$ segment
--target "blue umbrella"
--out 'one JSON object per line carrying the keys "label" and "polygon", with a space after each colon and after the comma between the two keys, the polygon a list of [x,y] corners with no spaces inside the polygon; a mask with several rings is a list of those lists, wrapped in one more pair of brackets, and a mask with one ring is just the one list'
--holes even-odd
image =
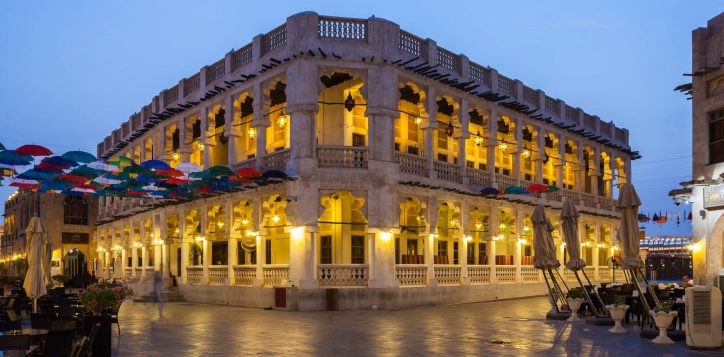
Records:
{"label": "blue umbrella", "polygon": [[96,160],[95,156],[87,152],[81,151],[69,151],[62,155],[62,157],[68,160],[76,161],[77,162],[88,163],[96,161]]}
{"label": "blue umbrella", "polygon": [[496,195],[500,194],[500,191],[497,189],[493,187],[489,187],[482,189],[480,192],[480,194],[485,196],[490,195]]}
{"label": "blue umbrella", "polygon": [[504,191],[505,194],[527,194],[528,192],[525,188],[517,186],[509,186],[511,187],[507,187]]}
{"label": "blue umbrella", "polygon": [[166,162],[159,160],[147,160],[139,165],[147,169],[156,170],[166,170],[170,169],[170,167]]}
{"label": "blue umbrella", "polygon": [[44,160],[42,161],[52,165],[74,167],[79,165],[76,161],[66,159],[60,156],[53,156],[43,159]]}
{"label": "blue umbrella", "polygon": [[0,163],[8,165],[17,165],[17,166],[30,164],[33,160],[32,156],[19,154],[13,150],[4,150],[0,152]]}
{"label": "blue umbrella", "polygon": [[24,172],[17,176],[17,178],[21,179],[40,180],[47,180],[54,177],[54,175],[50,173],[41,172],[34,169],[31,169]]}

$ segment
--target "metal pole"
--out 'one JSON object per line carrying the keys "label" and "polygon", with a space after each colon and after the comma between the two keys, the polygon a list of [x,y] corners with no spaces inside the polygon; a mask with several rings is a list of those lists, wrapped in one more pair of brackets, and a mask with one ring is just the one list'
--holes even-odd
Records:
{"label": "metal pole", "polygon": [[573,270],[575,276],[580,286],[583,291],[587,301],[590,307],[592,312],[595,316],[599,315],[597,310],[591,299],[589,294],[586,288],[582,282],[578,274],[578,270]]}
{"label": "metal pole", "polygon": [[[604,304],[600,296],[596,290],[594,288],[593,290],[594,294],[601,305],[601,309],[602,309],[604,315],[609,315],[609,314],[608,310],[605,309]],[[585,270],[581,270],[582,273],[586,280],[590,286],[593,286],[589,278],[585,272]]]}

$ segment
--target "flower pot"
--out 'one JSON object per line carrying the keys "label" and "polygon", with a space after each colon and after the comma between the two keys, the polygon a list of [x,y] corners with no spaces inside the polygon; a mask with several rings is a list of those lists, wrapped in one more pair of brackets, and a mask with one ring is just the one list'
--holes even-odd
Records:
{"label": "flower pot", "polygon": [[626,330],[622,327],[622,322],[625,317],[626,312],[630,306],[628,305],[607,305],[606,307],[615,323],[614,327],[608,330],[609,332],[614,333],[626,333]]}
{"label": "flower pot", "polygon": [[678,311],[674,311],[666,312],[662,311],[656,312],[654,310],[648,311],[653,318],[657,328],[659,329],[659,335],[651,341],[654,343],[661,344],[674,344],[674,341],[670,339],[667,335],[667,329],[671,324],[674,318],[678,315]]}
{"label": "flower pot", "polygon": [[566,320],[570,322],[582,321],[579,317],[577,313],[580,308],[581,304],[585,301],[581,298],[577,298],[573,299],[569,298],[567,300],[568,305],[571,310],[571,316]]}
{"label": "flower pot", "polygon": [[85,335],[89,336],[92,329],[97,323],[100,323],[100,327],[93,342],[92,349],[93,357],[111,357],[111,345],[112,341],[111,336],[111,317],[107,314],[103,314],[101,315],[89,315],[84,318],[83,322]]}

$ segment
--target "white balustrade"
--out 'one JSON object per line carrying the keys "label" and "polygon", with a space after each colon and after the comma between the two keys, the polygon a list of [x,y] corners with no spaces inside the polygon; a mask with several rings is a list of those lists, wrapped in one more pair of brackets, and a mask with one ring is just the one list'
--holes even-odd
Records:
{"label": "white balustrade", "polygon": [[581,199],[583,203],[584,206],[592,208],[597,208],[597,204],[595,195],[585,193],[581,193]]}
{"label": "white balustrade", "polygon": [[621,269],[615,269],[614,274],[614,280],[617,282],[625,282],[626,280],[625,274],[623,270]]}
{"label": "white balustrade", "polygon": [[201,284],[203,280],[203,267],[201,266],[188,266],[186,267],[187,277],[187,283],[190,284]]}
{"label": "white balustrade", "polygon": [[209,267],[209,284],[214,285],[226,285],[228,281],[228,266],[224,265],[217,265]]}
{"label": "white balustrade", "polygon": [[283,149],[270,153],[266,154],[263,158],[264,165],[263,165],[265,169],[269,169],[280,170],[284,171],[288,162],[290,157],[290,153],[289,149]]}
{"label": "white balustrade", "polygon": [[513,186],[517,185],[516,184],[516,179],[513,177],[508,176],[500,174],[496,174],[496,178],[497,188],[502,192],[505,188]]}
{"label": "white balustrade", "polygon": [[[595,272],[596,268],[592,266],[588,266],[586,267],[585,267],[583,271],[584,271],[588,278],[592,281],[596,279],[595,274]],[[585,277],[581,276],[582,281],[587,284],[586,280],[585,282]]]}
{"label": "white balustrade", "polygon": [[369,276],[368,266],[365,264],[318,264],[318,278],[320,286],[366,286]]}
{"label": "white balustrade", "polygon": [[577,281],[575,274],[572,270],[566,269],[564,269],[563,276],[566,281]]}
{"label": "white balustrade", "polygon": [[252,286],[254,281],[256,278],[256,266],[250,265],[251,266],[243,265],[238,265],[233,267],[235,285],[246,286]]}
{"label": "white balustrade", "polygon": [[426,158],[419,156],[411,154],[396,152],[396,161],[399,165],[400,173],[426,177],[428,177],[428,174],[426,166]]}
{"label": "white balustrade", "polygon": [[400,286],[423,286],[427,284],[427,265],[423,264],[406,264],[402,265],[396,265],[395,270],[396,278],[398,279]]}
{"label": "white balustrade", "polygon": [[277,264],[273,265],[263,265],[263,272],[264,286],[277,286],[281,285],[283,281],[287,281],[289,278],[289,266],[285,264]]}
{"label": "white balustrade", "polygon": [[346,18],[325,16],[320,16],[318,22],[319,37],[322,38],[345,39],[350,40],[367,40],[367,20]]}
{"label": "white balustrade", "polygon": [[454,164],[438,161],[434,161],[434,170],[436,173],[438,179],[440,180],[457,183],[462,183],[462,179],[460,167]]}
{"label": "white balustrade", "polygon": [[607,282],[612,280],[612,278],[611,269],[606,266],[604,267],[599,267],[599,280],[603,282]]}
{"label": "white balustrade", "polygon": [[128,267],[124,268],[124,276],[126,279],[130,279],[132,275],[132,269],[131,267]]}
{"label": "white balustrade", "polygon": [[486,188],[491,186],[490,179],[490,174],[486,171],[467,167],[466,171],[466,175],[468,179],[468,183],[472,186],[475,186],[481,188]]}
{"label": "white balustrade", "polygon": [[457,265],[434,265],[434,277],[440,285],[461,285],[461,266]]}
{"label": "white balustrade", "polygon": [[234,170],[235,169],[246,168],[255,168],[256,162],[256,158],[252,158],[237,163],[233,165]]}
{"label": "white balustrade", "polygon": [[496,278],[499,283],[516,283],[516,266],[496,266]]}
{"label": "white balustrade", "polygon": [[486,265],[487,266],[475,265],[468,265],[467,272],[468,270],[468,277],[471,284],[486,284],[490,283],[491,267]]}
{"label": "white balustrade", "polygon": [[540,282],[541,280],[541,270],[528,266],[525,266],[521,267],[521,274],[523,281],[527,283],[536,282]]}
{"label": "white balustrade", "polygon": [[326,145],[317,147],[318,167],[336,167],[359,168],[368,168],[368,149],[364,147],[330,146]]}

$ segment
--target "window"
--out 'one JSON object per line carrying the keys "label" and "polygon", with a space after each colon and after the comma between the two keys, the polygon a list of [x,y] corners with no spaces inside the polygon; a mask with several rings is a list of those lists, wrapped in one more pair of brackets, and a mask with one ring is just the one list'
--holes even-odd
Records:
{"label": "window", "polygon": [[272,264],[272,241],[271,239],[267,239],[265,243],[265,264]]}
{"label": "window", "polygon": [[400,264],[400,240],[399,238],[395,238],[395,264]]}
{"label": "window", "polygon": [[474,265],[475,263],[475,245],[473,244],[468,244],[467,247],[467,264],[470,265]]}
{"label": "window", "polygon": [[88,225],[88,204],[83,197],[75,196],[66,196],[64,199],[64,224],[77,225]]}
{"label": "window", "polygon": [[364,236],[351,236],[351,260],[352,264],[364,264]]}
{"label": "window", "polygon": [[525,247],[524,245],[524,256],[532,256],[532,247],[530,245],[526,245]]}
{"label": "window", "polygon": [[482,265],[488,264],[487,259],[487,245],[484,243],[479,243],[478,246],[478,256],[479,264],[484,264]]}
{"label": "window", "polygon": [[458,263],[459,265],[459,252],[458,247],[459,249],[459,243],[457,242],[453,242],[453,264],[457,265]]}
{"label": "window", "polygon": [[408,115],[407,118],[407,140],[416,143],[418,142],[418,135],[419,131],[418,124],[414,121],[416,121],[416,118]]}
{"label": "window", "polygon": [[241,242],[238,242],[237,255],[237,263],[238,265],[242,265],[246,264],[246,250],[243,249],[242,244]]}
{"label": "window", "polygon": [[361,147],[366,146],[366,138],[365,136],[361,134],[353,133],[352,136],[352,146],[354,146]]}
{"label": "window", "polygon": [[332,236],[322,236],[320,244],[320,264],[332,264]]}
{"label": "window", "polygon": [[438,256],[447,256],[447,241],[439,241],[438,244]]}
{"label": "window", "polygon": [[228,261],[228,255],[227,250],[228,242],[224,241],[218,241],[214,242],[211,242],[211,252],[212,256],[211,259],[212,265],[227,265]]}
{"label": "window", "polygon": [[724,108],[716,111],[709,113],[709,164],[724,162]]}
{"label": "window", "polygon": [[177,128],[173,131],[172,136],[172,150],[178,150],[180,147],[180,132],[178,128]]}
{"label": "window", "polygon": [[200,138],[201,136],[201,122],[198,118],[192,125],[192,141]]}

